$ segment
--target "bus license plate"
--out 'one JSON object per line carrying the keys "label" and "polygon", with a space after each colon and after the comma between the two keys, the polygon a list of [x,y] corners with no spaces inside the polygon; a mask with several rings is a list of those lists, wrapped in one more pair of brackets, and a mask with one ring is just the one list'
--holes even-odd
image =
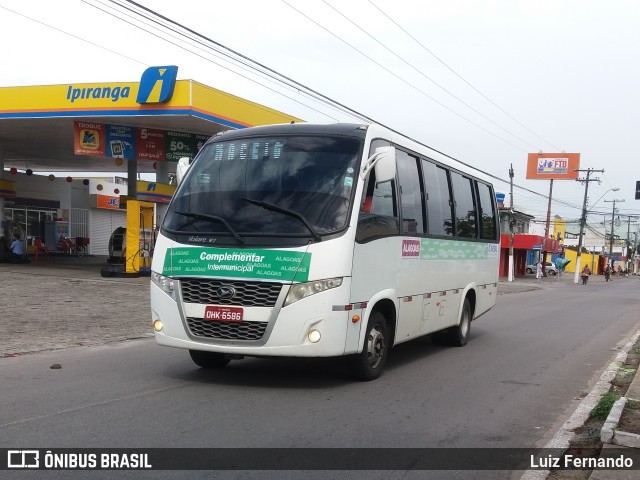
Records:
{"label": "bus license plate", "polygon": [[211,321],[234,322],[243,322],[243,308],[239,307],[230,307],[210,306],[205,307],[204,320]]}

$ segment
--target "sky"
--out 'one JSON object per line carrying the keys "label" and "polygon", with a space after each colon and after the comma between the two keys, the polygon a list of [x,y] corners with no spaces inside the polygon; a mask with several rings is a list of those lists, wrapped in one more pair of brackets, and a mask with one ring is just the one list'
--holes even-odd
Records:
{"label": "sky", "polygon": [[[617,199],[615,216],[640,215],[640,200],[634,200],[636,181],[640,181],[638,142],[640,138],[640,2],[629,0],[602,1],[588,0],[392,0],[270,0],[196,1],[138,0],[140,4],[382,124],[501,179],[494,181],[496,191],[506,193],[509,204],[508,171],[514,165],[514,208],[534,215],[544,230],[550,182],[526,179],[527,152],[580,152],[580,167],[606,170],[592,176],[602,181],[589,183],[589,224],[612,220],[612,200]],[[117,3],[133,8],[127,1],[91,0],[0,0],[0,41],[3,46],[0,87],[11,86],[137,81],[147,65],[178,65],[178,79],[191,79],[312,122],[361,121],[310,97],[300,88],[293,88],[244,68],[155,24],[147,25]],[[585,184],[566,180],[554,182],[551,213],[572,221],[580,218]],[[638,223],[632,223],[631,232],[638,231]]]}

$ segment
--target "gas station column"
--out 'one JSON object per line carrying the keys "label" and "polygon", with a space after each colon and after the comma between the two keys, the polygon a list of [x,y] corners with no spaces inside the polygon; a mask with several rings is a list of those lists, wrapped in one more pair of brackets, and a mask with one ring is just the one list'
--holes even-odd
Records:
{"label": "gas station column", "polygon": [[[0,239],[2,236],[4,231],[6,219],[5,212],[5,201],[4,197],[0,194]],[[3,154],[2,143],[0,140],[0,181],[4,179],[4,159]],[[4,246],[0,244],[0,248],[4,248]]]}
{"label": "gas station column", "polygon": [[169,170],[169,162],[165,161],[157,161],[156,164],[156,183],[169,184],[170,179],[169,176],[170,171]]}
{"label": "gas station column", "polygon": [[137,194],[137,160],[128,160],[127,163],[127,197],[136,199]]}

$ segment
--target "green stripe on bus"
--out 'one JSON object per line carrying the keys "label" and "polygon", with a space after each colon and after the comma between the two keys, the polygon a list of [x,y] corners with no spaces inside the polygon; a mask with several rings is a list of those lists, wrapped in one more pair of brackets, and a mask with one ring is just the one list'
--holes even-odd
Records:
{"label": "green stripe on bus", "polygon": [[308,280],[311,256],[302,252],[271,250],[220,249],[192,247],[188,248],[181,247],[168,249],[163,268],[163,275],[172,276],[218,276],[267,279],[304,282]]}

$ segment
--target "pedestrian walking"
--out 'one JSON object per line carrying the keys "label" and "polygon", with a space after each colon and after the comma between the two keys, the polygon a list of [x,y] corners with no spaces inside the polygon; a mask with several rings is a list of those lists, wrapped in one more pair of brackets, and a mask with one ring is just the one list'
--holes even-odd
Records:
{"label": "pedestrian walking", "polygon": [[604,270],[604,274],[606,282],[607,282],[610,280],[611,274],[611,269],[609,265],[606,265]]}
{"label": "pedestrian walking", "polygon": [[537,282],[540,282],[540,280],[542,276],[542,264],[539,260],[536,266],[536,276]]}
{"label": "pedestrian walking", "polygon": [[584,285],[586,285],[589,277],[591,273],[591,271],[588,265],[585,265],[581,272],[581,277],[583,286]]}

